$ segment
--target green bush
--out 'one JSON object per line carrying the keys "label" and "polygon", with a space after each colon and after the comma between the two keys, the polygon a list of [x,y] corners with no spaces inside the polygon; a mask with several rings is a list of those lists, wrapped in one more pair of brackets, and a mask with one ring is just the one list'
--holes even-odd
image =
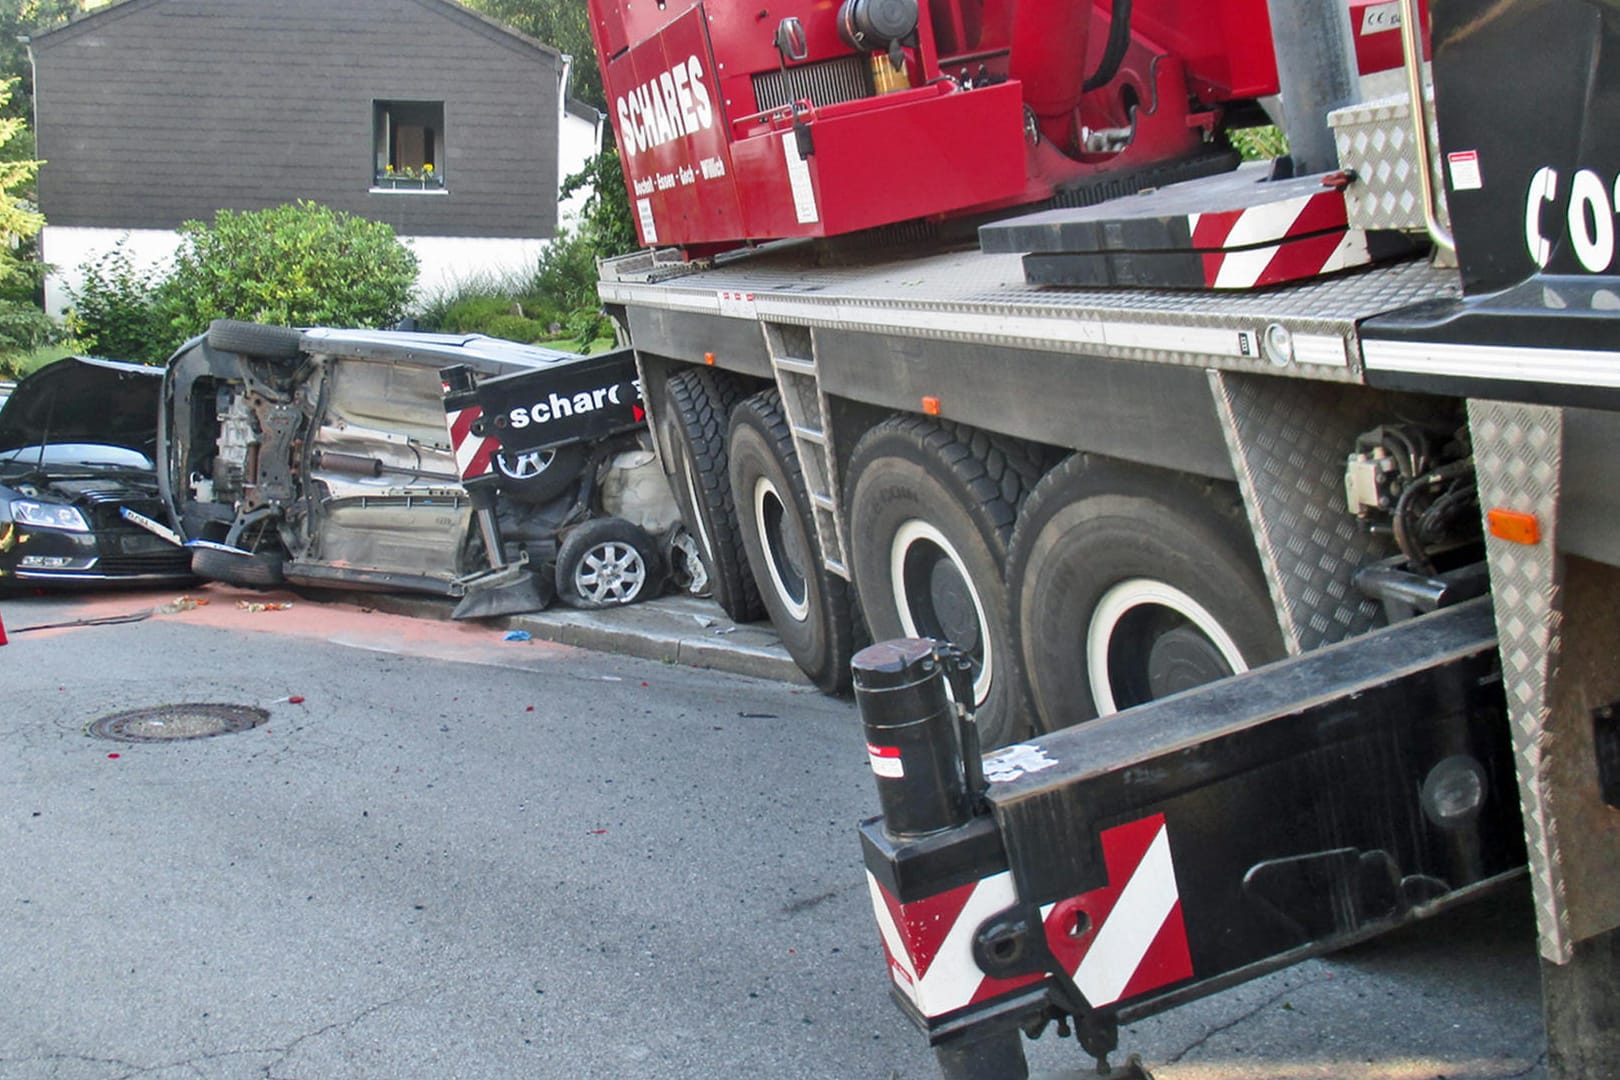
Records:
{"label": "green bush", "polygon": [[416,256],[397,239],[391,226],[350,215],[312,202],[302,201],[257,212],[218,211],[211,226],[193,220],[181,225],[182,242],[171,275],[156,288],[158,305],[176,343],[204,331],[212,319],[225,318],[291,326],[384,327],[400,321],[412,294],[418,265]]}
{"label": "green bush", "polygon": [[122,239],[114,248],[81,267],[81,285],[69,291],[72,305],[68,321],[69,331],[82,342],[86,351],[102,357],[155,365],[163,362],[172,351],[173,337],[159,308],[152,276],[137,271]]}
{"label": "green bush", "polygon": [[482,329],[476,332],[503,339],[525,343],[533,343],[547,340],[555,335],[549,330],[549,325],[517,314],[508,314],[498,316],[488,321]]}
{"label": "green bush", "polygon": [[83,283],[74,293],[69,328],[96,354],[160,365],[181,342],[204,332],[211,320],[223,318],[290,326],[385,327],[400,321],[415,285],[417,257],[396,238],[393,228],[306,201],[255,212],[218,211],[211,226],[192,220],[181,227],[182,242],[168,274],[140,274],[122,244],[82,268]]}
{"label": "green bush", "polygon": [[1226,133],[1229,142],[1238,151],[1243,160],[1268,160],[1280,157],[1288,153],[1287,139],[1279,128],[1270,125],[1239,129],[1230,129]]}
{"label": "green bush", "polygon": [[611,326],[601,314],[596,288],[597,276],[593,242],[587,235],[562,232],[542,252],[533,273],[519,278],[482,277],[460,283],[428,300],[417,314],[422,329],[454,333],[476,333],[528,343],[568,339],[583,351],[592,341],[611,334]]}

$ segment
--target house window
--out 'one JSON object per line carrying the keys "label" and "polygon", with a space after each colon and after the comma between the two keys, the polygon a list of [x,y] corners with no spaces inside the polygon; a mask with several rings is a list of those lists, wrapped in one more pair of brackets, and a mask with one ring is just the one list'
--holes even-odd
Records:
{"label": "house window", "polygon": [[374,105],[374,189],[410,191],[443,191],[446,181],[444,162],[444,106],[442,102],[404,101],[376,101]]}

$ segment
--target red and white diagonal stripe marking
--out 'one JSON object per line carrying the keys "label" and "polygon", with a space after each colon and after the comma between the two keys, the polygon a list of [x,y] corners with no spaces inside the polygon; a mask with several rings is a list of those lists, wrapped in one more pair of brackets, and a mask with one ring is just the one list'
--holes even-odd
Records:
{"label": "red and white diagonal stripe marking", "polygon": [[[1161,814],[1103,831],[1100,835],[1109,885],[1041,909],[1052,954],[1071,974],[1091,1005],[1106,1005],[1190,977],[1193,972],[1165,821]],[[971,955],[974,938],[985,920],[1016,903],[1011,874],[1004,872],[903,906],[868,873],[873,904],[895,985],[925,1017],[938,1017],[1039,982],[1042,975],[997,980],[984,975]],[[1077,936],[1071,933],[1083,912],[1087,931]]]}
{"label": "red and white diagonal stripe marking", "polygon": [[[1106,1005],[1190,977],[1193,972],[1164,815],[1156,815],[1103,832],[1103,850],[1109,886],[1043,909],[1049,945],[1092,1006]],[[1071,934],[1081,911],[1086,915],[1091,930],[1077,938]]]}
{"label": "red and white diagonal stripe marking", "polygon": [[471,406],[464,409],[448,412],[446,420],[457,465],[458,473],[463,481],[474,479],[490,472],[494,455],[501,447],[496,439],[477,436],[472,433],[473,424],[482,416],[481,406]]}
{"label": "red and white diagonal stripe marking", "polygon": [[1372,261],[1365,231],[1349,229],[1243,250],[1206,253],[1202,256],[1206,286],[1217,289],[1246,289],[1285,283],[1366,265]]}
{"label": "red and white diagonal stripe marking", "polygon": [[1320,191],[1244,209],[1188,214],[1188,222],[1192,248],[1199,251],[1231,250],[1269,244],[1322,232],[1345,229],[1349,223],[1342,190],[1325,188]]}
{"label": "red and white diagonal stripe marking", "polygon": [[904,906],[895,901],[869,872],[868,877],[876,915],[895,984],[926,1017],[942,1016],[974,1003],[1039,981],[1039,975],[1012,980],[988,979],[978,967],[971,953],[975,934],[986,919],[1012,905],[1016,898],[1010,873],[1002,873]]}
{"label": "red and white diagonal stripe marking", "polygon": [[1217,289],[1248,289],[1299,280],[1370,263],[1365,232],[1350,229],[1342,190],[1326,189],[1318,192],[1247,209],[1187,215],[1193,250],[1203,253],[1205,285]]}

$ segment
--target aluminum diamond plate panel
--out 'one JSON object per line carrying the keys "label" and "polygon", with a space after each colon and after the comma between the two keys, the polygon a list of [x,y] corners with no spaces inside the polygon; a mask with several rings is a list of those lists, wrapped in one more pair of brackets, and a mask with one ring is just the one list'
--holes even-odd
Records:
{"label": "aluminum diamond plate panel", "polygon": [[1573,946],[1557,817],[1549,811],[1548,794],[1555,781],[1549,756],[1548,726],[1552,685],[1559,659],[1562,595],[1554,552],[1561,482],[1562,412],[1552,407],[1475,401],[1469,403],[1481,505],[1535,513],[1543,530],[1540,544],[1524,545],[1486,537],[1505,689],[1516,757],[1542,955],[1554,963],[1568,963]]}
{"label": "aluminum diamond plate panel", "polygon": [[1295,655],[1369,630],[1382,623],[1380,605],[1358,594],[1352,576],[1362,566],[1395,553],[1391,542],[1364,529],[1345,506],[1344,483],[1346,457],[1358,434],[1398,416],[1421,416],[1423,399],[1396,402],[1390,396],[1305,381],[1213,373],[1210,380],[1230,450],[1288,651]]}
{"label": "aluminum diamond plate panel", "polygon": [[[1347,210],[1351,226],[1366,229],[1403,229],[1424,232],[1424,210],[1418,175],[1418,152],[1413,134],[1409,94],[1401,93],[1330,113],[1329,122],[1334,131],[1340,166],[1355,173],[1358,179],[1345,190]],[[1426,87],[1431,147],[1440,146],[1434,116],[1432,89]],[[1437,148],[1431,158],[1431,169],[1439,189],[1443,176]],[[1442,197],[1440,208],[1441,221],[1449,228],[1449,217]]]}
{"label": "aluminum diamond plate panel", "polygon": [[[908,259],[823,266],[810,244],[782,244],[693,269],[673,280],[654,281],[638,276],[629,263],[612,265],[599,289],[605,302],[776,322],[1068,352],[1224,370],[1279,374],[1340,382],[1360,380],[1360,351],[1354,335],[1357,321],[1420,301],[1459,295],[1455,271],[1436,270],[1420,259],[1294,286],[1239,294],[1176,290],[1098,290],[1027,285],[1018,256],[965,251]],[[1284,325],[1295,338],[1295,358],[1278,365],[1260,355],[1259,336],[1272,323]],[[722,305],[722,295],[747,294],[746,306]]]}

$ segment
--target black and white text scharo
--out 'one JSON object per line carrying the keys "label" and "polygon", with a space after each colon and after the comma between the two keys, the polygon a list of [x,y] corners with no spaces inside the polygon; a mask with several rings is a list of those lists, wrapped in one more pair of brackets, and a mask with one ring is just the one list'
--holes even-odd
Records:
{"label": "black and white text scharo", "polygon": [[627,401],[624,384],[616,383],[570,394],[553,391],[541,400],[511,408],[507,414],[508,427],[517,430],[613,408],[640,399],[639,385],[629,384],[634,396]]}

